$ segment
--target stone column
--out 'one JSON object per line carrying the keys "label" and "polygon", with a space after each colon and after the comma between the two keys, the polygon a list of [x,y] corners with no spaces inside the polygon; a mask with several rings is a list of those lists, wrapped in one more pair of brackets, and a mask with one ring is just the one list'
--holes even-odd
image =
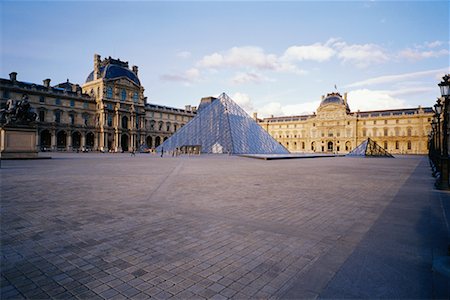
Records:
{"label": "stone column", "polygon": [[37,130],[36,141],[36,150],[39,152],[41,149],[40,144],[41,138],[41,134],[39,130]]}
{"label": "stone column", "polygon": [[81,144],[80,146],[82,151],[85,150],[86,144],[86,132],[82,132],[81,135]]}
{"label": "stone column", "polygon": [[55,130],[51,130],[51,150],[54,151],[56,150],[56,134]]}
{"label": "stone column", "polygon": [[68,132],[66,138],[66,151],[71,151],[72,149],[72,136],[71,132]]}
{"label": "stone column", "polygon": [[114,125],[114,141],[113,143],[114,151],[117,152],[121,151],[119,128],[120,126],[120,122],[119,105],[117,105],[115,106]]}
{"label": "stone column", "polygon": [[98,141],[99,137],[99,133],[95,132],[97,133],[94,133],[94,148],[97,152],[99,149]]}

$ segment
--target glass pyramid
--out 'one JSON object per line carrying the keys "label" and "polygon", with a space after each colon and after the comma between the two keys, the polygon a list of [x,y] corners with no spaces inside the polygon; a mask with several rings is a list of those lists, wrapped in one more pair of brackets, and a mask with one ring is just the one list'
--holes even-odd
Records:
{"label": "glass pyramid", "polygon": [[376,157],[374,156],[381,157],[394,157],[374,141],[372,139],[368,138],[368,139],[364,141],[349,153],[345,156],[359,156]]}
{"label": "glass pyramid", "polygon": [[254,120],[226,94],[222,93],[219,97],[206,106],[201,109],[193,119],[163,143],[155,150],[158,152],[174,151],[184,149],[188,147],[198,149],[202,153],[250,154],[287,154],[290,152],[274,139]]}

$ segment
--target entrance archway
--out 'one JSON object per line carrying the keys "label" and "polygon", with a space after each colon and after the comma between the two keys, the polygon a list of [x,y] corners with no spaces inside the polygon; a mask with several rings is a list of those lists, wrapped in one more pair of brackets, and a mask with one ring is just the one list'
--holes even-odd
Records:
{"label": "entrance archway", "polygon": [[121,145],[122,151],[128,151],[128,135],[124,134],[122,134],[121,139]]}
{"label": "entrance archway", "polygon": [[94,148],[94,141],[95,137],[93,133],[92,132],[88,132],[86,135],[86,147],[90,149]]}
{"label": "entrance archway", "polygon": [[349,141],[347,141],[345,145],[345,149],[346,151],[350,151],[351,149],[351,142]]}
{"label": "entrance archway", "polygon": [[77,131],[76,131],[72,133],[72,148],[75,149],[79,149],[81,145],[81,134]]}
{"label": "entrance archway", "polygon": [[155,139],[155,148],[159,146],[161,144],[161,140],[159,136],[158,135]]}
{"label": "entrance archway", "polygon": [[331,141],[327,143],[327,151],[329,152],[333,152],[333,141],[332,143]]}
{"label": "entrance archway", "polygon": [[67,135],[65,131],[59,131],[57,134],[57,146],[58,150],[64,150],[64,149],[66,146]]}
{"label": "entrance archway", "polygon": [[50,130],[44,130],[41,132],[40,139],[40,146],[42,151],[45,151],[50,149],[51,147],[51,133],[48,131]]}

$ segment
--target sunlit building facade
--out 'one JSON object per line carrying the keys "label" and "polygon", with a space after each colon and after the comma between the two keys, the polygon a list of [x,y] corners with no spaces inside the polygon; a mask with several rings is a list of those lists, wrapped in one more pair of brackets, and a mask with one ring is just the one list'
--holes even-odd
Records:
{"label": "sunlit building facade", "polygon": [[258,119],[259,124],[273,137],[291,152],[306,153],[337,153],[346,154],[369,137],[391,154],[428,154],[428,136],[431,130],[431,119],[434,114],[433,108],[423,107],[388,110],[351,112],[347,102],[347,95],[342,96],[338,93],[331,93],[323,97],[316,113],[309,115],[273,117]]}
{"label": "sunlit building facade", "polygon": [[63,151],[86,150],[120,152],[143,148],[155,148],[195,116],[195,107],[187,106],[183,109],[148,103],[138,76],[138,66],[133,66],[129,69],[128,63],[110,57],[102,60],[100,56],[95,54],[93,70],[82,85],[66,82],[51,86],[50,79],[43,80],[43,84],[30,83],[17,80],[17,72],[12,72],[9,79],[0,79],[0,104],[3,109],[8,99],[20,100],[25,94],[38,116],[37,125],[38,132],[37,145],[38,149],[45,151]]}

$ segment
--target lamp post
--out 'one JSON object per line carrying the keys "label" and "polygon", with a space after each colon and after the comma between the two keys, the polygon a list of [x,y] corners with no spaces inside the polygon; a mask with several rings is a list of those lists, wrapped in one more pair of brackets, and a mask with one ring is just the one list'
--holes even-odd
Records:
{"label": "lamp post", "polygon": [[449,156],[448,148],[449,134],[448,124],[449,114],[450,90],[450,75],[448,74],[443,77],[442,82],[438,84],[440,88],[442,97],[442,103],[438,101],[436,108],[439,109],[438,114],[438,119],[440,119],[440,114],[443,113],[442,132],[442,146],[439,151],[440,157],[440,171],[441,175],[437,184],[438,189],[450,190],[449,181],[449,166],[448,162]]}
{"label": "lamp post", "polygon": [[436,123],[433,116],[433,119],[431,123],[432,128],[430,144],[430,158],[432,163],[433,171],[433,176],[435,176],[436,171],[437,167],[436,154],[436,146],[437,142],[436,137]]}

